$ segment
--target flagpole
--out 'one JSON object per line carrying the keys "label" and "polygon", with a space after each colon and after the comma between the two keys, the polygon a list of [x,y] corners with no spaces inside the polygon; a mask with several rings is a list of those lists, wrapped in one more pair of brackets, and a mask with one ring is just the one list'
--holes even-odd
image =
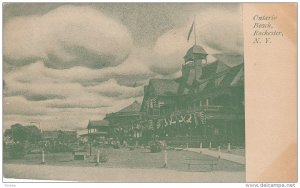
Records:
{"label": "flagpole", "polygon": [[194,16],[194,42],[196,46],[196,16]]}

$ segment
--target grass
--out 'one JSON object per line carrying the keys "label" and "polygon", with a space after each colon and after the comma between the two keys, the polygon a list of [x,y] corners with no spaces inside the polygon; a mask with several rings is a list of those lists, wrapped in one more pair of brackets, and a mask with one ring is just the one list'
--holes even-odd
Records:
{"label": "grass", "polygon": [[[128,148],[113,149],[111,148],[101,148],[100,153],[108,156],[108,161],[99,165],[101,166],[111,168],[138,168],[145,169],[158,168],[162,168],[164,164],[164,152],[154,153],[150,153],[148,149],[137,148],[133,150],[129,150]],[[97,149],[93,147],[92,156],[87,158],[85,161],[74,161],[72,153],[49,153],[45,154],[45,160],[47,165],[72,166],[95,166]],[[193,152],[185,151],[181,151],[169,150],[168,153],[168,164],[167,168],[180,171],[189,171],[187,167],[185,158],[190,158],[208,160],[216,160],[216,158],[209,156]],[[221,159],[218,164],[215,168],[216,171],[245,171],[245,166],[232,162]],[[14,160],[5,160],[4,163],[38,164],[41,163],[41,154],[27,154],[24,159]],[[209,168],[209,166],[200,166],[192,166],[190,170],[197,171],[207,171]]]}

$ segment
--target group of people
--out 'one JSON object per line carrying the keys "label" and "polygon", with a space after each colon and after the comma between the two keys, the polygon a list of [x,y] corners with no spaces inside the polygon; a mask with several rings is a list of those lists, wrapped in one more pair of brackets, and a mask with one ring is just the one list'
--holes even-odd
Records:
{"label": "group of people", "polygon": [[179,114],[173,114],[168,117],[162,117],[155,119],[144,119],[133,122],[131,126],[123,127],[117,127],[113,129],[113,136],[118,139],[121,143],[125,140],[131,139],[138,140],[152,140],[154,136],[161,138],[180,136],[190,136],[195,129],[203,126],[207,126],[206,120],[206,116],[204,112],[193,112],[195,113]]}

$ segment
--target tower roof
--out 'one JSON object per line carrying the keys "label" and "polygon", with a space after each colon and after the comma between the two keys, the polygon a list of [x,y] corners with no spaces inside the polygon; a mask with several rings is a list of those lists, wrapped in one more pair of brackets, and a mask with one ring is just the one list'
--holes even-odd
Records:
{"label": "tower roof", "polygon": [[204,55],[204,56],[208,55],[206,51],[205,51],[203,47],[200,46],[195,44],[196,45],[194,45],[189,49],[184,57],[185,60],[192,58],[194,55],[195,54],[200,55]]}
{"label": "tower roof", "polygon": [[204,48],[198,45],[193,45],[187,52],[187,54],[193,53],[200,54],[207,54],[207,53],[204,49]]}

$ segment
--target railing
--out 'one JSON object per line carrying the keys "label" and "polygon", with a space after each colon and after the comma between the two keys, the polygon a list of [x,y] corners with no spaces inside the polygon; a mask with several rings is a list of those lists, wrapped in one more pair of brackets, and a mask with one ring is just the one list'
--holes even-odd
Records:
{"label": "railing", "polygon": [[182,113],[189,113],[202,111],[209,112],[214,112],[231,113],[243,113],[244,111],[245,110],[231,107],[227,107],[215,105],[202,105],[204,106],[191,107],[186,109],[182,109],[176,110],[172,112],[166,113],[166,115],[168,114],[177,113],[175,112]]}

